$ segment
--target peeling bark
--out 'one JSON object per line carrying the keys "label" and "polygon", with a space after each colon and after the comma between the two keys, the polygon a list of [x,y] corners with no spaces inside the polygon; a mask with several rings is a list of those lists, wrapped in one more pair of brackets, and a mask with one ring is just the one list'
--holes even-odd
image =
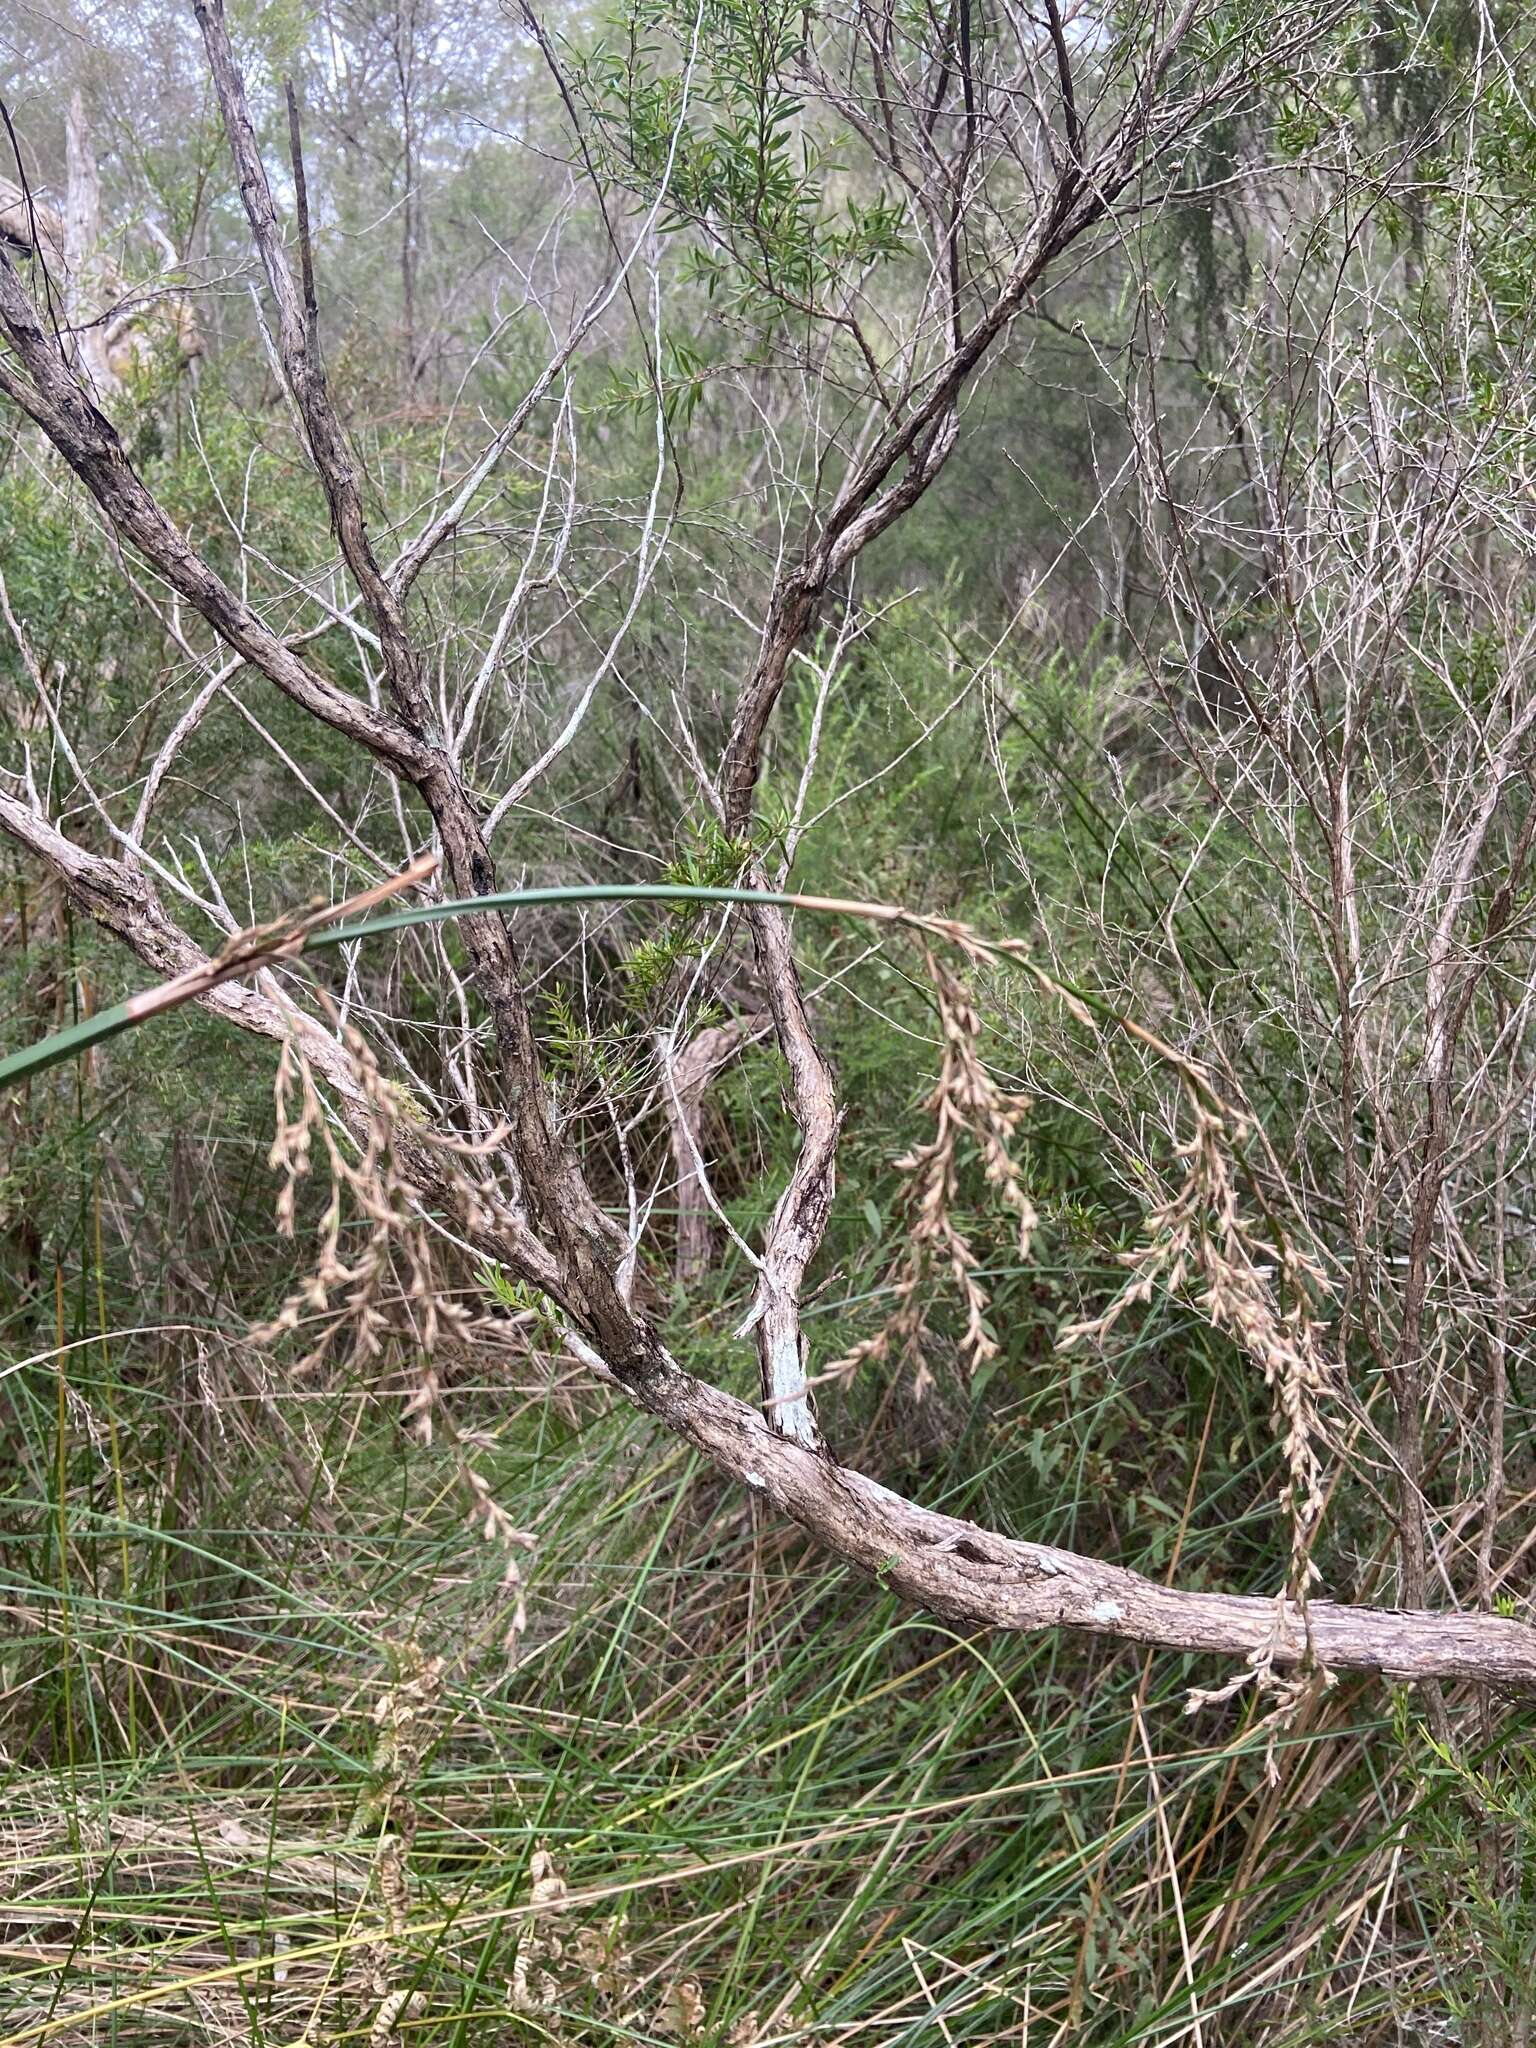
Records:
{"label": "peeling bark", "polygon": [[704,1105],[708,1090],[738,1050],[769,1025],[769,1018],[751,1015],[732,1018],[697,1032],[679,1052],[670,1055],[664,1033],[658,1047],[664,1068],[663,1100],[668,1126],[669,1146],[675,1171],[676,1241],[673,1272],[679,1284],[686,1287],[708,1270],[713,1236],[701,1165],[704,1134]]}

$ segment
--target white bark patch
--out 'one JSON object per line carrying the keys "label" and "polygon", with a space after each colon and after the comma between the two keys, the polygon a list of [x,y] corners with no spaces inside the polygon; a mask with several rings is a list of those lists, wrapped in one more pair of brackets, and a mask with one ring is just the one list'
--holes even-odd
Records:
{"label": "white bark patch", "polygon": [[1094,1622],[1108,1626],[1118,1622],[1123,1618],[1123,1609],[1118,1601],[1106,1598],[1096,1602],[1091,1611],[1091,1617]]}
{"label": "white bark patch", "polygon": [[811,1450],[820,1449],[820,1439],[807,1392],[797,1324],[791,1314],[779,1313],[764,1319],[775,1324],[765,1346],[769,1387],[768,1419],[777,1432]]}

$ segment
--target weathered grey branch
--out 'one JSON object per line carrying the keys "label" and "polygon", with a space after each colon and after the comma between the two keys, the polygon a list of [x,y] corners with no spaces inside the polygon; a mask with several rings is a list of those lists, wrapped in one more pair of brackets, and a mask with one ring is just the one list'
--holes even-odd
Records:
{"label": "weathered grey branch", "polygon": [[[1027,1631],[1059,1626],[1168,1649],[1297,1664],[1314,1658],[1330,1670],[1375,1672],[1404,1679],[1462,1678],[1536,1692],[1536,1629],[1512,1619],[1478,1613],[1393,1610],[1310,1601],[1305,1619],[1271,1598],[1190,1591],[1156,1584],[1127,1569],[1051,1546],[1020,1541],[918,1504],[772,1427],[753,1407],[681,1370],[641,1313],[627,1307],[591,1341],[575,1334],[574,1347],[641,1407],[699,1450],[717,1470],[772,1505],[837,1557],[925,1610],[961,1625]],[[22,803],[0,792],[0,827],[50,867],[77,903],[155,970],[184,976],[207,971],[213,963],[167,920],[146,880],[121,863],[83,851]],[[350,1105],[355,1094],[342,1047],[316,1024],[258,993],[228,982],[206,988],[198,1000],[233,1024],[271,1039],[301,1029],[306,1052]],[[504,1217],[475,1231],[476,1246],[542,1287],[590,1328],[592,1317],[542,1247]],[[442,1211],[456,1204],[455,1190],[421,1159],[421,1199]]]}
{"label": "weathered grey branch", "polygon": [[1520,1621],[1476,1613],[1409,1611],[1308,1602],[1311,1650],[1300,1617],[1269,1598],[1189,1591],[1157,1584],[1130,1570],[1053,1547],[1019,1541],[915,1504],[860,1473],[778,1435],[750,1406],[670,1365],[627,1389],[648,1409],[700,1449],[719,1470],[756,1492],[839,1557],[916,1605],[956,1623],[1024,1631],[1060,1626],[1169,1649],[1300,1664],[1311,1654],[1329,1670],[1375,1672],[1399,1678],[1464,1678],[1536,1691],[1536,1629]]}
{"label": "weathered grey branch", "polygon": [[[813,1030],[795,959],[789,920],[781,910],[762,904],[747,914],[776,1030],[790,1073],[790,1108],[800,1132],[800,1144],[791,1173],[767,1226],[753,1303],[742,1332],[754,1335],[765,1414],[775,1430],[813,1449],[821,1442],[808,1385],[808,1355],[798,1307],[804,1278],[820,1246],[835,1195],[836,1153],[841,1116],[835,1077]],[[762,868],[753,867],[752,886],[767,887]]]}
{"label": "weathered grey branch", "polygon": [[398,721],[351,696],[300,658],[201,558],[148,491],[127,456],[114,427],[92,403],[45,328],[4,247],[0,245],[0,317],[27,377],[0,364],[0,389],[41,428],[95,498],[110,524],[207,622],[221,638],[287,696],[339,734],[364,747],[406,779],[418,784],[432,775],[432,752]]}
{"label": "weathered grey branch", "polygon": [[[726,831],[741,838],[749,833],[766,734],[795,653],[813,628],[832,581],[921,500],[945,466],[958,440],[960,396],[1058,258],[1109,215],[1128,184],[1198,117],[1203,95],[1169,110],[1159,107],[1154,90],[1195,19],[1196,0],[1185,0],[1120,126],[1093,162],[1084,165],[1074,147],[1023,237],[989,306],[966,335],[959,332],[953,220],[950,224],[952,346],[930,376],[922,398],[883,429],[805,536],[799,559],[780,574],[770,595],[757,657],[738,698],[722,760],[721,798]],[[834,1197],[840,1113],[834,1076],[810,1023],[784,914],[764,905],[748,915],[791,1081],[791,1106],[802,1137],[792,1176],[770,1220],[749,1328],[756,1337],[765,1410],[780,1431],[812,1446],[818,1440],[806,1380],[798,1295],[819,1246]],[[1081,140],[1069,70],[1060,80],[1068,134]],[[968,161],[974,137],[968,120],[962,159]]]}
{"label": "weathered grey branch", "polygon": [[760,1015],[741,1015],[701,1029],[680,1050],[672,1052],[669,1033],[658,1034],[658,1052],[663,1066],[662,1098],[675,1174],[676,1249],[673,1269],[680,1286],[695,1283],[707,1270],[711,1252],[710,1201],[703,1169],[704,1103],[710,1086],[739,1049],[755,1035],[766,1032],[770,1019]]}
{"label": "weathered grey branch", "polygon": [[419,738],[429,731],[429,701],[405,624],[402,601],[381,570],[369,538],[358,472],[328,389],[320,350],[297,102],[290,92],[289,107],[304,278],[303,299],[289,268],[272,196],[225,23],[223,0],[193,0],[253,240],[262,262],[277,314],[277,338],[284,374],[300,413],[343,557],[359,588],[380,642],[386,674],[399,716]]}

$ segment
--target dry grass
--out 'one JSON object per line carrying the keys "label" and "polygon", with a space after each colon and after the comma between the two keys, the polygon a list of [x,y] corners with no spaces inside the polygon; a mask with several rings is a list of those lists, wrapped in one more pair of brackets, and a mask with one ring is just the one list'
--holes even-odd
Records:
{"label": "dry grass", "polygon": [[[1404,1845],[1449,1798],[1410,1722],[1382,1720],[1379,1696],[1344,1689],[1307,1703],[1277,1744],[1271,1785],[1257,1710],[1237,1700],[1184,1719],[1185,1666],[1044,1641],[963,1642],[829,1571],[591,1389],[571,1427],[510,1355],[504,1378],[452,1392],[467,1424],[486,1423],[476,1466],[504,1508],[535,1536],[518,1658],[507,1657],[502,1559],[466,1533],[453,1448],[404,1442],[394,1413],[344,1374],[296,1383],[278,1402],[324,1450],[328,1481],[307,1499],[231,1428],[221,1469],[199,1473],[195,1517],[153,1478],[153,1404],[112,1389],[126,1520],[86,1435],[71,1437],[67,1491],[15,1503],[3,1709],[6,1879],[0,2043],[273,2043],[731,2042],[1403,2041],[1445,2012],[1445,1961],[1421,1937],[1424,1914],[1442,1911],[1433,1859]],[[1018,1436],[962,1443],[928,1490],[954,1503],[1030,1493]],[[47,1413],[22,1407],[40,1481],[59,1469]],[[1185,1572],[1222,1544],[1185,1520]],[[108,1390],[82,1372],[77,1399],[99,1409]]]}

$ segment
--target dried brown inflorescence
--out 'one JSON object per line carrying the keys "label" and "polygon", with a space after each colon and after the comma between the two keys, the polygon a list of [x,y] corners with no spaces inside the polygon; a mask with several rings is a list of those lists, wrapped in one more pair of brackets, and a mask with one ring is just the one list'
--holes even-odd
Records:
{"label": "dried brown inflorescence", "polygon": [[[572,1920],[577,1908],[568,1884],[548,1846],[541,1844],[533,1850],[528,1869],[528,1903],[532,1911],[520,1938],[509,1981],[509,2004],[546,2028],[554,2025],[548,2014],[586,2010],[617,2038],[628,2038],[639,2029],[681,2042],[697,2038],[707,2018],[702,1989],[695,1978],[643,1970],[627,1944],[623,1913]],[[573,2037],[551,2032],[549,2038],[564,2041]],[[737,2031],[731,2039],[747,2039]]]}
{"label": "dried brown inflorescence", "polygon": [[[338,1029],[356,1084],[361,1113],[351,1126],[337,1128],[322,1103],[311,1061],[294,1036],[283,1042],[275,1080],[276,1131],[269,1162],[281,1178],[275,1218],[282,1236],[295,1236],[298,1189],[312,1171],[317,1142],[330,1178],[330,1193],[317,1228],[317,1256],[312,1272],[272,1319],[252,1334],[266,1344],[316,1318],[321,1330],[299,1363],[299,1371],[318,1365],[346,1336],[360,1362],[376,1357],[392,1324],[389,1281],[399,1277],[399,1296],[419,1318],[418,1338],[429,1361],[445,1336],[466,1337],[471,1318],[435,1285],[430,1227],[404,1165],[399,1137],[402,1122],[410,1122],[412,1138],[432,1151],[471,1215],[478,1217],[485,1204],[481,1192],[461,1163],[493,1149],[495,1139],[476,1147],[428,1129],[401,1089],[387,1080],[362,1033],[349,1025]],[[429,1379],[409,1404],[429,1442],[436,1382]],[[346,1255],[343,1239],[355,1216],[365,1232],[360,1249]]]}
{"label": "dried brown inflorescence", "polygon": [[923,1107],[933,1118],[933,1136],[895,1162],[906,1180],[901,1213],[904,1248],[885,1283],[896,1298],[896,1309],[879,1331],[854,1346],[825,1370],[827,1379],[848,1380],[864,1365],[893,1357],[910,1369],[913,1395],[922,1400],[934,1382],[923,1349],[934,1277],[946,1272],[961,1297],[966,1323],[957,1343],[961,1362],[970,1374],[998,1354],[999,1344],[988,1323],[990,1296],[977,1275],[981,1261],[957,1217],[964,1152],[978,1156],[987,1184],[1013,1216],[1018,1257],[1028,1259],[1039,1218],[1012,1152],[1016,1129],[1030,1106],[1028,1097],[1001,1089],[980,1054],[982,1021],[965,986],[924,943],[921,953],[936,997],[942,1044],[941,1072]]}
{"label": "dried brown inflorescence", "polygon": [[[317,1141],[331,1185],[316,1233],[317,1255],[313,1271],[271,1320],[251,1333],[264,1346],[318,1318],[320,1331],[294,1370],[313,1370],[349,1339],[353,1358],[365,1364],[377,1359],[390,1337],[402,1336],[416,1366],[401,1417],[425,1445],[442,1429],[454,1454],[472,1531],[504,1553],[503,1590],[509,1610],[503,1646],[514,1657],[527,1625],[522,1558],[536,1542],[496,1500],[490,1483],[471,1460],[477,1437],[458,1431],[444,1404],[440,1354],[450,1345],[466,1350],[473,1344],[476,1317],[439,1279],[441,1246],[400,1141],[403,1127],[431,1159],[464,1227],[482,1231],[501,1204],[474,1165],[494,1153],[506,1135],[500,1127],[476,1144],[428,1130],[404,1090],[386,1079],[361,1033],[336,1021],[353,1080],[353,1118],[339,1128],[327,1113],[311,1062],[293,1036],[282,1043],[275,1084],[276,1136],[268,1159],[280,1176],[276,1222],[283,1237],[295,1235],[298,1191],[313,1169]],[[346,1233],[354,1227],[363,1235],[360,1250],[344,1256]]]}
{"label": "dried brown inflorescence", "polygon": [[1285,1495],[1293,1521],[1292,1590],[1300,1600],[1317,1575],[1309,1556],[1325,1501],[1321,1406],[1335,1386],[1335,1374],[1314,1309],[1315,1299],[1329,1290],[1324,1270],[1267,1219],[1261,1231],[1243,1212],[1230,1147],[1245,1134],[1195,1101],[1188,1106],[1193,1132],[1173,1148],[1184,1175],[1174,1194],[1148,1212],[1141,1242],[1120,1257],[1131,1276],[1110,1303],[1095,1316],[1062,1328],[1057,1341],[1061,1348],[1105,1339],[1128,1310],[1149,1300],[1157,1289],[1186,1298],[1258,1365],[1274,1399],[1287,1476]]}

